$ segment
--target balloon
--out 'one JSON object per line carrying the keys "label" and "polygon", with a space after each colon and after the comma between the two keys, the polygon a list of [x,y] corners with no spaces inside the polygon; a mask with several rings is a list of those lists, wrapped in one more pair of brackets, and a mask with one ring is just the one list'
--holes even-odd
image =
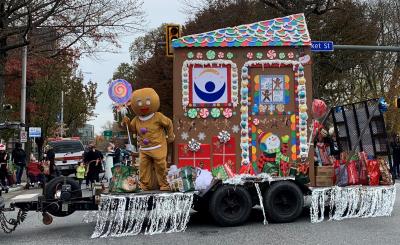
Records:
{"label": "balloon", "polygon": [[132,87],[130,83],[125,80],[121,79],[117,79],[117,80],[112,81],[109,87],[108,92],[110,99],[119,104],[123,104],[127,103],[130,99],[132,94]]}
{"label": "balloon", "polygon": [[320,119],[321,118],[326,114],[327,110],[327,106],[324,101],[318,99],[314,99],[313,101],[312,108],[313,117],[316,119]]}

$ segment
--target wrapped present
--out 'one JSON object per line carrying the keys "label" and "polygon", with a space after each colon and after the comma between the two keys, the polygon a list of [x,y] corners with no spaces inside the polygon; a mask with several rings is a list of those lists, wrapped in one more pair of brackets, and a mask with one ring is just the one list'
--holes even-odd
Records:
{"label": "wrapped present", "polygon": [[172,166],[171,166],[167,176],[167,180],[169,184],[172,191],[184,192],[193,191],[195,190],[195,184],[197,173],[196,175],[196,170],[194,167],[188,166],[179,169],[174,165]]}
{"label": "wrapped present", "polygon": [[392,185],[393,183],[392,174],[391,176],[390,170],[386,161],[385,160],[380,158],[379,160],[378,158],[379,164],[379,169],[381,174],[382,180],[380,183],[380,184],[385,185]]}
{"label": "wrapped present", "polygon": [[178,144],[178,167],[181,168],[187,166],[199,167],[200,168],[210,170],[211,155],[210,146],[209,144],[202,144],[200,145],[200,149],[197,151],[191,151],[188,146],[187,144]]}
{"label": "wrapped present", "polygon": [[367,154],[364,152],[360,152],[359,155],[359,168],[358,166],[359,174],[359,184],[364,185],[368,185],[368,180],[367,163]]}
{"label": "wrapped present", "polygon": [[222,165],[221,165],[217,167],[212,169],[212,176],[217,179],[223,180],[224,181],[229,178],[228,173],[226,171],[225,167]]}
{"label": "wrapped present", "polygon": [[350,160],[350,161],[347,166],[348,178],[348,185],[355,185],[359,184],[359,175],[357,169],[357,167],[358,161],[354,160]]}
{"label": "wrapped present", "polygon": [[286,156],[281,153],[277,153],[276,157],[277,165],[279,162],[279,175],[285,177],[289,176],[290,174],[290,170],[291,164],[289,162],[289,157]]}
{"label": "wrapped present", "polygon": [[280,167],[280,163],[275,161],[273,162],[266,162],[263,167],[262,171],[263,173],[267,173],[271,175],[272,176],[279,176]]}
{"label": "wrapped present", "polygon": [[379,185],[380,173],[380,168],[379,164],[377,160],[368,160],[367,162],[368,180],[370,186],[375,186]]}
{"label": "wrapped present", "polygon": [[111,193],[129,193],[136,192],[140,191],[139,183],[139,179],[137,174],[137,170],[135,167],[131,166],[118,165],[112,168],[112,176],[110,184],[109,189]]}
{"label": "wrapped present", "polygon": [[346,163],[345,161],[336,160],[334,166],[334,170],[335,174],[333,179],[335,180],[335,184],[339,186],[347,186],[348,184],[348,173]]}
{"label": "wrapped present", "polygon": [[212,156],[213,168],[217,167],[226,163],[233,166],[230,166],[235,173],[236,153],[236,149],[235,140],[232,136],[226,143],[221,142],[217,135],[212,138]]}

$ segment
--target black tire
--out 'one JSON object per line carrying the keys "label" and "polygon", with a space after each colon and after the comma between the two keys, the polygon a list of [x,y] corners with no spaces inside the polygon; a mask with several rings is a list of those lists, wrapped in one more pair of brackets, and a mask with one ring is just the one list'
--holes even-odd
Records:
{"label": "black tire", "polygon": [[71,198],[78,198],[82,197],[82,193],[81,188],[78,183],[74,179],[66,177],[60,176],[61,177],[57,177],[46,183],[44,193],[47,202],[48,201],[54,201],[53,204],[48,204],[50,205],[46,208],[46,212],[47,212],[54,216],[59,217],[64,217],[69,215],[73,213],[75,210],[71,207],[74,207],[70,204],[67,212],[63,211],[62,210],[61,201],[56,201],[59,199],[56,195],[58,189],[59,191],[64,183],[64,179],[66,178],[66,183],[70,185],[71,185]]}
{"label": "black tire", "polygon": [[244,187],[238,186],[233,186],[225,185],[218,188],[213,194],[210,200],[209,208],[209,212],[213,218],[215,222],[222,226],[237,226],[242,224],[247,221],[251,211],[252,205],[252,200],[250,195],[248,191]]}
{"label": "black tire", "polygon": [[268,188],[264,194],[264,207],[269,218],[274,222],[280,223],[284,223],[291,222],[298,218],[302,212],[304,204],[304,197],[302,192],[300,188],[294,183],[290,181],[280,181],[271,185],[269,189]]}

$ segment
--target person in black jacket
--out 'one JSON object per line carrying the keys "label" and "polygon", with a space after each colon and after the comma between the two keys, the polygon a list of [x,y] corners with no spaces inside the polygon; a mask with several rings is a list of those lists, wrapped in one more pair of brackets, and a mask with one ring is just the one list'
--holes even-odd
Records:
{"label": "person in black jacket", "polygon": [[45,160],[49,162],[49,172],[50,178],[53,178],[59,176],[59,174],[56,168],[55,163],[55,153],[53,147],[49,145],[47,145],[45,149],[46,149],[46,156]]}
{"label": "person in black jacket", "polygon": [[89,184],[93,184],[100,181],[99,179],[99,175],[103,168],[102,166],[103,156],[101,152],[96,149],[95,145],[90,145],[89,150],[85,156],[84,161],[86,165],[87,169],[86,180],[86,186],[89,187]]}
{"label": "person in black jacket", "polygon": [[22,144],[20,143],[16,143],[15,146],[15,148],[12,152],[12,159],[13,163],[17,166],[16,177],[16,184],[19,185],[21,184],[21,180],[23,172],[26,167],[26,156],[27,158],[26,152],[22,148]]}
{"label": "person in black jacket", "polygon": [[2,187],[3,190],[7,193],[9,188],[6,182],[6,179],[8,174],[7,163],[8,159],[8,155],[6,151],[6,146],[2,144],[0,144],[0,183]]}
{"label": "person in black jacket", "polygon": [[398,178],[400,177],[400,135],[396,135],[394,140],[391,144],[392,151],[393,157],[393,168],[395,177]]}

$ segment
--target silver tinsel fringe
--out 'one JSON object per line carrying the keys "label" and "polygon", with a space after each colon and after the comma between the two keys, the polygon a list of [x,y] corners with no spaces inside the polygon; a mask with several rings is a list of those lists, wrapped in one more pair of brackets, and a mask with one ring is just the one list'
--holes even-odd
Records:
{"label": "silver tinsel fringe", "polygon": [[351,218],[363,218],[385,216],[390,216],[393,210],[396,196],[396,187],[394,186],[358,186],[340,187],[336,186],[328,188],[316,188],[312,190],[310,214],[311,222],[314,223],[322,222],[324,219],[325,205],[329,206],[329,220],[341,220]]}
{"label": "silver tinsel fringe", "polygon": [[254,184],[258,195],[260,204],[263,214],[264,219],[263,222],[264,225],[268,224],[268,222],[266,218],[265,210],[264,208],[263,199],[259,185],[259,183],[256,183]]}
{"label": "silver tinsel fringe", "polygon": [[[164,193],[160,194],[155,194],[139,195],[135,194],[123,195],[102,195],[99,209],[96,213],[97,222],[91,238],[118,237],[137,235],[144,230],[144,234],[149,235],[162,233],[181,232],[185,230],[189,219],[189,215],[193,201],[193,193]],[[86,213],[83,221],[90,222],[93,218],[93,213]],[[149,207],[149,201],[152,196],[152,207]]]}

